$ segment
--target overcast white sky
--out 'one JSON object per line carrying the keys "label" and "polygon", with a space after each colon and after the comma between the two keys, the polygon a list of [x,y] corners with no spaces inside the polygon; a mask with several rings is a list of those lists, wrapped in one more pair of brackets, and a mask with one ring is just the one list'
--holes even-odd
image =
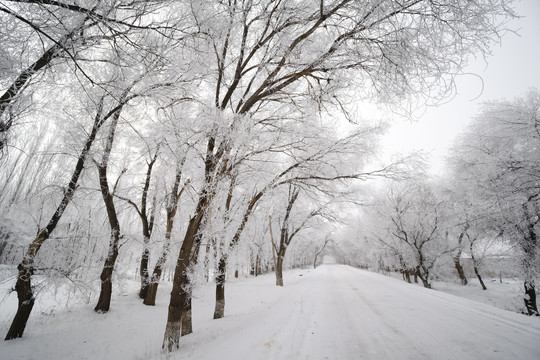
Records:
{"label": "overcast white sky", "polygon": [[482,58],[471,64],[465,72],[473,73],[482,77],[484,84],[483,91],[481,80],[472,75],[460,77],[457,81],[458,89],[458,94],[451,102],[435,108],[429,108],[416,123],[400,119],[393,121],[393,126],[384,142],[385,152],[397,152],[423,149],[432,154],[432,170],[436,172],[441,169],[441,162],[453,140],[466,126],[469,121],[479,110],[479,105],[484,101],[503,98],[510,99],[524,95],[527,89],[534,87],[540,88],[540,0],[522,0],[516,4],[517,13],[523,18],[513,20],[508,27],[518,30],[518,35],[509,32],[503,37],[500,45],[495,45],[492,52],[492,56],[487,59],[487,65]]}

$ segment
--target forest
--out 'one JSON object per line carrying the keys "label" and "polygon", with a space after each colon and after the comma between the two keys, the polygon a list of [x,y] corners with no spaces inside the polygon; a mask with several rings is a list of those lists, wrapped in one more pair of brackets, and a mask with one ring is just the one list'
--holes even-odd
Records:
{"label": "forest", "polygon": [[[19,304],[4,340],[22,338],[37,297],[47,293],[65,293],[69,301],[92,305],[97,318],[117,306],[112,293],[125,278],[137,281],[140,307],[154,306],[163,281],[172,283],[162,347],[166,353],[182,348],[180,337],[192,333],[193,290],[208,282],[215,284],[214,320],[227,316],[225,291],[228,279],[274,273],[276,286],[284,286],[285,269],[315,267],[329,254],[338,262],[375,271],[400,273],[404,280],[430,288],[435,278],[455,279],[465,286],[472,276],[486,289],[483,277],[519,279],[525,315],[539,316],[536,299],[540,265],[538,234],[540,230],[540,92],[534,88],[523,94],[508,94],[515,99],[488,101],[455,142],[439,177],[429,174],[426,156],[420,153],[397,154],[388,159],[380,156],[380,142],[394,117],[408,117],[409,104],[438,105],[455,95],[455,77],[461,74],[471,56],[487,56],[506,31],[508,22],[517,17],[511,0],[148,0],[0,0],[0,282],[9,282]],[[386,120],[359,117],[357,107],[365,100],[388,109]]]}

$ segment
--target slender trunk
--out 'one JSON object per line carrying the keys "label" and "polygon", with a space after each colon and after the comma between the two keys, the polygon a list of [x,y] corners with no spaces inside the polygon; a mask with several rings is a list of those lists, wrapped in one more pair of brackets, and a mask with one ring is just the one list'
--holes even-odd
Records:
{"label": "slender trunk", "polygon": [[471,241],[470,244],[471,259],[472,261],[474,271],[478,279],[483,290],[487,290],[487,288],[484,283],[479,271],[478,267],[478,263],[474,255],[473,248],[473,241]]}
{"label": "slender trunk", "polygon": [[259,276],[261,273],[261,269],[260,258],[259,254],[256,255],[255,266],[255,276]]}
{"label": "slender trunk", "polygon": [[[147,292],[143,302],[143,305],[154,306],[157,294],[159,283],[162,273],[164,264],[165,264],[169,252],[171,232],[167,231],[165,235],[165,243],[164,241],[162,252],[155,265],[152,275],[149,280],[149,283]],[[172,223],[172,220],[166,222],[168,223]],[[169,228],[169,225],[166,226]]]}
{"label": "slender trunk", "polygon": [[403,269],[402,272],[403,276],[403,280],[409,282],[407,283],[411,283],[410,270],[406,269]]}
{"label": "slender trunk", "polygon": [[540,316],[540,314],[537,307],[536,296],[535,284],[534,281],[525,281],[524,284],[525,293],[524,302],[529,316]]}
{"label": "slender trunk", "polygon": [[142,255],[140,264],[140,268],[141,286],[139,292],[139,297],[142,299],[146,299],[148,292],[150,284],[149,271],[148,272],[149,253],[148,246],[149,238],[145,237],[143,245],[144,247]]}
{"label": "slender trunk", "polygon": [[468,281],[465,275],[464,270],[460,262],[460,259],[462,251],[459,247],[458,251],[453,258],[454,264],[462,285],[464,286],[468,284]]}
{"label": "slender trunk", "polygon": [[275,269],[276,283],[277,286],[284,286],[283,279],[283,262],[285,254],[285,250],[280,249],[280,250],[277,257],[276,265]]}
{"label": "slender trunk", "polygon": [[111,236],[108,254],[100,277],[101,281],[101,287],[99,299],[93,311],[100,313],[104,313],[109,311],[112,292],[112,276],[116,260],[118,256],[118,247],[121,236],[120,233],[120,226],[114,204],[113,196],[110,192],[106,173],[107,169],[106,166],[99,166],[98,169],[100,181],[100,187],[105,204],[109,220],[111,231]]}
{"label": "slender trunk", "polygon": [[31,277],[34,272],[34,260],[42,245],[49,237],[56,227],[70,201],[77,187],[78,180],[83,170],[87,155],[94,141],[98,131],[108,117],[102,118],[102,112],[103,98],[98,108],[90,134],[87,139],[84,147],[79,156],[73,173],[69,183],[64,192],[64,196],[50,220],[45,228],[40,231],[29,247],[22,261],[18,267],[18,275],[15,288],[16,288],[18,299],[18,309],[6,336],[4,340],[9,340],[22,337],[35,300],[31,284]]}
{"label": "slender trunk", "polygon": [[473,261],[473,265],[474,271],[478,279],[483,290],[487,290],[487,288],[483,281],[483,280],[479,272],[479,270],[476,264]]}
{"label": "slender trunk", "polygon": [[225,290],[226,272],[226,268],[227,264],[225,256],[222,256],[219,261],[218,268],[218,272],[215,279],[216,283],[215,304],[214,319],[219,319],[224,317],[225,301]]}
{"label": "slender trunk", "polygon": [[143,302],[143,305],[154,306],[157,294],[159,282],[162,274],[163,268],[166,262],[168,255],[170,246],[171,238],[171,233],[173,228],[175,212],[167,211],[167,221],[165,237],[165,242],[164,242],[161,254],[157,261],[155,266],[151,277],[149,280],[149,284],[147,292]]}
{"label": "slender trunk", "polygon": [[[165,240],[160,257],[158,258],[151,277],[148,282],[148,289],[145,295],[143,303],[145,305],[154,306],[157,294],[158,287],[162,272],[163,266],[165,265],[169,252],[172,232],[174,224],[174,219],[178,209],[178,203],[186,187],[189,183],[189,179],[179,191],[178,189],[181,181],[183,165],[185,161],[187,154],[185,154],[179,161],[176,172],[174,183],[168,198],[166,209],[167,216],[166,225]],[[153,226],[153,215],[151,223]],[[153,161],[157,158],[157,154]],[[147,178],[149,179],[149,174]]]}

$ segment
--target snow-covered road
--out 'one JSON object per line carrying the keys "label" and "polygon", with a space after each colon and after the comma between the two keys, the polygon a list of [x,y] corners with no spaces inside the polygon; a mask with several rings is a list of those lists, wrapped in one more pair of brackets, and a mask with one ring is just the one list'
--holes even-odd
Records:
{"label": "snow-covered road", "polygon": [[[540,359],[540,319],[534,319],[447,294],[407,284],[398,280],[340,265],[324,265],[315,270],[305,274],[301,279],[290,284],[277,301],[268,305],[268,311],[258,313],[252,322],[243,323],[239,333],[229,330],[221,334],[217,346],[209,345],[192,353],[198,359],[243,359],[249,354],[249,359],[461,359]],[[222,352],[224,344],[233,344],[228,351]]]}
{"label": "snow-covered road", "polygon": [[[167,294],[163,294],[155,308],[143,307],[131,296],[117,297],[115,309],[101,318],[87,309],[45,319],[33,324],[28,337],[9,344],[0,344],[0,354],[7,354],[14,359],[33,358],[31,348],[36,359],[57,359],[197,359],[212,360],[307,359],[311,360],[324,359],[340,360],[353,359],[460,359],[510,359],[531,360],[540,359],[540,319],[509,312],[480,303],[413,285],[394,279],[341,265],[324,265],[314,270],[297,270],[286,273],[284,288],[274,287],[272,275],[249,279],[233,280],[227,287],[226,318],[211,321],[213,288],[209,285],[198,290],[194,302],[194,333],[181,339],[181,349],[168,357],[159,352],[166,314]],[[40,344],[46,344],[45,350],[39,352]]]}

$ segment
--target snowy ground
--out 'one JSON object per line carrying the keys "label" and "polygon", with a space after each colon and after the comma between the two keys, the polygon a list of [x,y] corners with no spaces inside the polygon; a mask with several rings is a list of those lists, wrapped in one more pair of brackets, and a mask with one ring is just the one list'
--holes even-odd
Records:
{"label": "snowy ground", "polygon": [[[33,314],[23,339],[0,343],[0,358],[5,359],[232,359],[340,359],[461,359],[540,359],[540,320],[460,297],[411,285],[399,280],[345,266],[326,264],[314,270],[298,270],[285,273],[285,288],[273,286],[273,275],[231,281],[227,286],[226,318],[212,321],[213,303],[213,287],[204,286],[197,290],[194,302],[194,333],[181,339],[181,350],[167,356],[159,352],[166,320],[169,286],[163,286],[156,307],[144,307],[136,297],[134,288],[114,297],[111,311],[103,315],[94,314],[92,304],[69,311],[43,311],[45,304]],[[15,310],[11,297],[0,306],[0,330],[4,335]]]}

